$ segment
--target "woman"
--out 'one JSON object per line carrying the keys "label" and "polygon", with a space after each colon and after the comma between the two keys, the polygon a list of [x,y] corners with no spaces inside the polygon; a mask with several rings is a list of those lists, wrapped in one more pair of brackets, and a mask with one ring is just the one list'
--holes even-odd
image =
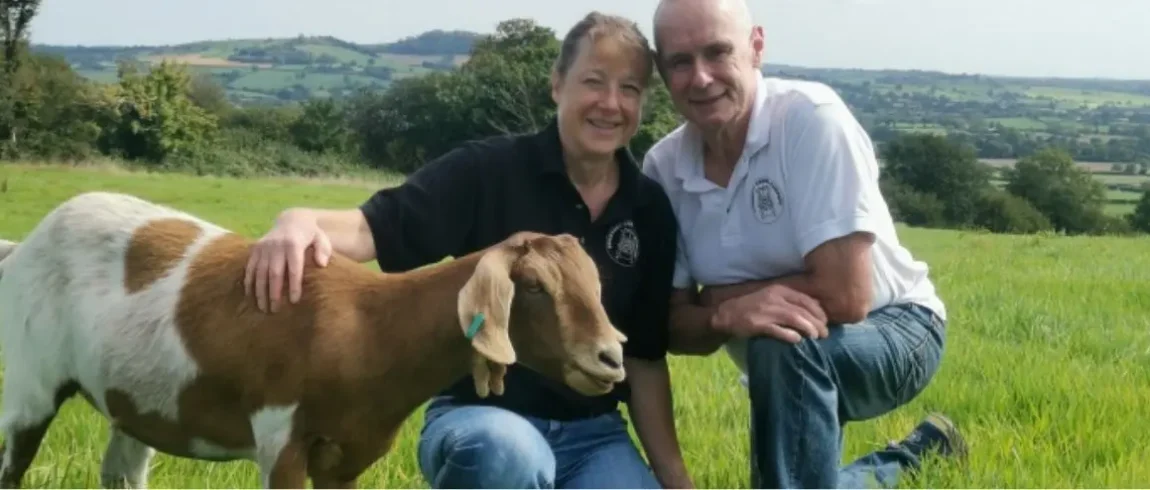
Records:
{"label": "woman", "polygon": [[[477,399],[470,379],[464,379],[429,404],[419,444],[419,465],[430,486],[482,488],[692,487],[680,451],[672,418],[670,385],[666,361],[668,303],[677,242],[675,220],[667,197],[656,183],[641,174],[626,145],[639,126],[642,101],[654,70],[648,42],[632,21],[592,12],[568,32],[552,71],[551,90],[558,112],[547,128],[534,134],[496,137],[468,142],[422,167],[401,186],[376,192],[360,208],[345,210],[291,209],[280,215],[274,228],[254,247],[247,278],[261,308],[276,308],[286,274],[291,302],[301,294],[298,276],[306,248],[314,245],[316,261],[323,265],[333,250],[363,262],[376,259],[384,271],[403,271],[486,248],[519,231],[571,234],[579,238],[600,269],[604,305],[612,321],[628,336],[625,353],[628,382],[611,395],[588,398],[516,364],[507,371],[504,395]],[[625,401],[651,464],[649,468],[630,439],[617,402]]]}

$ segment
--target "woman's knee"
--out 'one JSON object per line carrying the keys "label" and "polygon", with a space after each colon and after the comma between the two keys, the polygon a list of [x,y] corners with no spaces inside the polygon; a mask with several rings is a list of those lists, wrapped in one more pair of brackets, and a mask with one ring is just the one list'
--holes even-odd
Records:
{"label": "woman's knee", "polygon": [[435,488],[553,488],[556,464],[552,451],[543,436],[528,420],[512,412],[494,407],[476,406],[466,406],[449,409],[431,420],[424,429],[419,442],[419,463],[427,483]]}

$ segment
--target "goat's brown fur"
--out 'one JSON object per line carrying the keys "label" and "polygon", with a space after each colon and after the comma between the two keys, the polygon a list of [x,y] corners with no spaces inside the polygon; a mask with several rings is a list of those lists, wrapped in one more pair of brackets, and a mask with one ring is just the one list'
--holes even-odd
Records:
{"label": "goat's brown fur", "polygon": [[[303,276],[303,298],[271,315],[260,311],[244,289],[245,264],[251,252],[251,241],[231,233],[210,241],[193,257],[175,314],[175,326],[201,373],[180,395],[178,421],[138,412],[129,393],[104,393],[113,422],[126,433],[163,452],[190,457],[193,437],[236,451],[255,445],[249,416],[264,407],[297,403],[291,441],[281,452],[270,482],[272,486],[302,487],[309,475],[317,486],[353,486],[357,476],[388,451],[401,424],[420,404],[448,385],[472,371],[480,394],[501,393],[505,365],[519,361],[554,378],[604,393],[610,386],[575,373],[570,357],[578,344],[588,344],[586,356],[592,360],[602,345],[626,339],[612,327],[599,303],[597,269],[573,238],[522,234],[488,250],[403,274],[381,274],[336,254],[326,267],[316,267],[309,257]],[[198,225],[177,219],[158,221],[140,229],[129,248],[125,283],[129,290],[144,288],[173,268],[198,235]],[[473,342],[461,335],[476,312],[484,313],[486,321]]]}
{"label": "goat's brown fur", "polygon": [[155,219],[134,232],[125,253],[125,269],[124,273],[125,289],[131,294],[147,287],[165,275],[181,260],[188,249],[203,231],[198,224],[184,219],[174,218]]}

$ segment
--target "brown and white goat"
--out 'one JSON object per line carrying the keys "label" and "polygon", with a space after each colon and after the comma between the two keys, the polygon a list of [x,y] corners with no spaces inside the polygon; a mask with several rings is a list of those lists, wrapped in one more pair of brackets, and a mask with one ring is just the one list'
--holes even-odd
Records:
{"label": "brown and white goat", "polygon": [[[258,463],[263,486],[301,488],[310,476],[315,487],[352,487],[361,473],[388,452],[402,423],[429,397],[472,372],[479,394],[501,393],[505,367],[517,361],[588,395],[604,394],[623,378],[622,336],[601,308],[598,270],[573,237],[518,234],[487,250],[401,274],[385,274],[338,256],[325,267],[306,267],[303,300],[274,314],[260,312],[242,284],[251,241],[189,214],[123,194],[92,192],[73,197],[55,209],[0,262],[0,323],[4,368],[0,426],[5,436],[0,485],[18,487],[60,405],[77,392],[110,420],[111,435],[101,467],[101,486],[145,486],[149,461],[156,451],[188,458],[219,461],[247,459]],[[476,333],[468,333],[477,314],[483,319]]]}

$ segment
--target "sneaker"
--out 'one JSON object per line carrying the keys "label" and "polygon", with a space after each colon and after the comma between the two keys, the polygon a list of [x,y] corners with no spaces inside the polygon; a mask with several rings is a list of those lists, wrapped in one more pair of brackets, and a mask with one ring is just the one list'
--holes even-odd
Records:
{"label": "sneaker", "polygon": [[937,452],[940,456],[964,459],[968,452],[968,447],[954,423],[944,415],[937,413],[932,413],[922,420],[908,436],[897,444],[921,458],[928,452]]}

